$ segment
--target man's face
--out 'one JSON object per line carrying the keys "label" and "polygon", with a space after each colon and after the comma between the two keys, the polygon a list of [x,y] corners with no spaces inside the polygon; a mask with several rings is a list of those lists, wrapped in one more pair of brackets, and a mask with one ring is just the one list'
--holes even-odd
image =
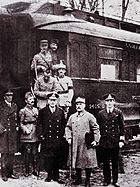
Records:
{"label": "man's face", "polygon": [[25,100],[26,102],[29,106],[33,106],[34,104],[34,97],[32,96],[27,96],[29,97]]}
{"label": "man's face", "polygon": [[53,99],[49,98],[48,101],[48,105],[53,108],[57,105],[57,99]]}
{"label": "man's face", "polygon": [[107,99],[109,100],[105,100],[105,105],[106,103],[107,108],[111,108],[114,107],[115,104],[115,100],[113,99]]}
{"label": "man's face", "polygon": [[53,51],[56,51],[58,49],[58,45],[56,43],[52,43],[51,42],[50,47]]}
{"label": "man's face", "polygon": [[13,95],[5,95],[4,98],[7,102],[11,103],[13,98]]}
{"label": "man's face", "polygon": [[60,68],[59,70],[58,68],[58,76],[63,77],[65,75],[66,71],[64,68]]}
{"label": "man's face", "polygon": [[44,70],[44,79],[47,80],[49,79],[51,75],[51,71],[50,70],[46,70],[45,72]]}
{"label": "man's face", "polygon": [[81,112],[84,111],[85,107],[85,103],[79,102],[80,103],[76,103],[76,108],[77,112]]}
{"label": "man's face", "polygon": [[42,52],[46,52],[48,49],[48,43],[42,43],[41,45],[40,43],[40,48]]}

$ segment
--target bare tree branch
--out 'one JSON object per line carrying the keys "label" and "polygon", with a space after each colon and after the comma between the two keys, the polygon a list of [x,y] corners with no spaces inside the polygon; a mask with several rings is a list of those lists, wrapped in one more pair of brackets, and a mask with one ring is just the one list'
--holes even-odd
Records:
{"label": "bare tree branch", "polygon": [[127,9],[128,8],[129,0],[125,1],[127,0],[122,0],[122,20],[124,20]]}

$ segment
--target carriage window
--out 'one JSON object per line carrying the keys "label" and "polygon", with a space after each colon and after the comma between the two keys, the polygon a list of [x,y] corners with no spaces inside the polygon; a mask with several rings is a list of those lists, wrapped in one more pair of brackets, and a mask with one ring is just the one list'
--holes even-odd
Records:
{"label": "carriage window", "polygon": [[122,53],[122,48],[115,47],[103,45],[98,45],[100,46],[99,51],[99,55],[100,71],[100,78],[103,79],[113,80],[117,80],[121,77],[120,73],[121,71],[120,67],[121,69]]}
{"label": "carriage window", "polygon": [[101,64],[101,79],[104,79],[115,80],[116,75],[115,77],[116,74],[115,69],[115,65],[110,65],[106,64],[108,65],[104,64]]}
{"label": "carriage window", "polygon": [[136,79],[137,77],[137,82],[140,82],[140,65],[137,69],[137,76]]}

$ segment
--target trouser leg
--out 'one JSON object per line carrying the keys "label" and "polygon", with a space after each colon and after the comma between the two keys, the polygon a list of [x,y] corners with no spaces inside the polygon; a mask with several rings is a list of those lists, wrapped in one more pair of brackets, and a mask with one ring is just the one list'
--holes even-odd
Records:
{"label": "trouser leg", "polygon": [[114,148],[113,150],[112,148],[111,155],[112,167],[112,171],[113,183],[117,183],[118,179],[118,160],[119,148]]}
{"label": "trouser leg", "polygon": [[104,181],[108,183],[108,185],[111,181],[111,177],[110,162],[110,149],[102,149],[103,164],[103,169]]}
{"label": "trouser leg", "polygon": [[47,180],[51,180],[53,177],[53,159],[51,156],[50,158],[46,158],[45,161],[45,169],[48,173],[48,175]]}
{"label": "trouser leg", "polygon": [[89,181],[90,179],[92,168],[87,168],[85,169],[86,173],[86,180]]}
{"label": "trouser leg", "polygon": [[77,179],[76,180],[80,182],[82,181],[81,172],[81,168],[76,168],[76,177]]}
{"label": "trouser leg", "polygon": [[53,161],[53,180],[57,181],[59,178],[59,160],[56,156],[56,159],[54,156]]}
{"label": "trouser leg", "polygon": [[7,160],[8,154],[6,153],[1,153],[1,173],[2,177],[8,177],[7,166]]}
{"label": "trouser leg", "polygon": [[9,178],[12,174],[13,176],[13,168],[15,157],[13,153],[6,155],[8,156],[7,160],[8,158],[7,168],[8,176]]}

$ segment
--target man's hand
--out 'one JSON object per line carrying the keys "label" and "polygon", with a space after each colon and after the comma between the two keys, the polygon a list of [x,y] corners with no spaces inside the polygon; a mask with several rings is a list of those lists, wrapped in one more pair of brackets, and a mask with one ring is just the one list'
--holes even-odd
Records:
{"label": "man's hand", "polygon": [[124,144],[123,142],[119,142],[119,148],[121,148],[125,145]]}
{"label": "man's hand", "polygon": [[67,140],[69,145],[73,144],[72,143],[72,139],[69,139]]}
{"label": "man's hand", "polygon": [[94,141],[91,143],[92,147],[94,147],[98,144],[96,143],[98,142]]}
{"label": "man's hand", "polygon": [[71,102],[70,101],[66,101],[66,106],[69,107],[71,106]]}

